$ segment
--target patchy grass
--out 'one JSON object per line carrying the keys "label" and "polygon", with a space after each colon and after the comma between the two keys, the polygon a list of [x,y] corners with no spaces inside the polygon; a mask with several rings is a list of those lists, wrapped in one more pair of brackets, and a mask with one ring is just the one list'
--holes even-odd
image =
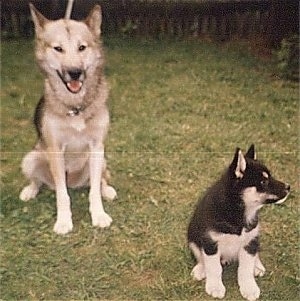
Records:
{"label": "patchy grass", "polygon": [[[299,277],[298,190],[298,85],[272,77],[272,66],[248,55],[246,51],[230,47],[223,48],[212,44],[193,41],[150,41],[117,39],[105,39],[107,63],[107,76],[111,86],[109,105],[111,110],[111,126],[107,144],[107,154],[113,182],[118,191],[119,201],[104,203],[106,210],[114,219],[112,226],[107,230],[93,229],[88,212],[88,190],[70,191],[73,202],[74,232],[62,238],[51,232],[55,221],[55,200],[53,192],[45,190],[33,201],[26,203],[19,201],[18,194],[26,182],[20,171],[20,163],[23,156],[34,144],[36,138],[31,121],[34,108],[42,91],[42,78],[34,64],[32,41],[2,41],[2,92],[1,171],[2,175],[1,202],[1,300],[82,299],[143,300],[212,300],[204,293],[204,283],[195,283],[190,276],[193,261],[186,246],[186,228],[197,198],[231,160],[236,146],[246,149],[252,142],[257,145],[259,159],[263,159],[277,177],[291,183],[292,193],[285,205],[265,207],[262,211],[262,259],[268,273],[258,281],[261,291],[261,300],[296,300],[299,295]],[[236,276],[236,266],[224,270],[224,281],[227,288],[226,300],[240,300]]]}

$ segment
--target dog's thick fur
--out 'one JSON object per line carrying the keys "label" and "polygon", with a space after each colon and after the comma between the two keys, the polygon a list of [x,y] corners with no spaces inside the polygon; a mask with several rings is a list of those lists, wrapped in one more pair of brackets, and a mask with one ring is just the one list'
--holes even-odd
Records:
{"label": "dog's thick fur", "polygon": [[188,227],[188,238],[189,246],[198,262],[191,273],[196,280],[206,279],[206,292],[213,297],[220,298],[225,297],[225,288],[222,282],[222,265],[227,264],[234,260],[238,260],[238,282],[242,296],[251,301],[256,300],[260,294],[260,290],[255,281],[255,276],[262,276],[266,270],[259,259],[259,234],[258,211],[264,204],[275,203],[282,203],[286,198],[289,192],[289,185],[276,180],[271,176],[270,172],[263,164],[256,160],[254,145],[252,145],[245,156],[237,148],[233,161],[221,179],[207,191],[204,197],[198,204]]}
{"label": "dog's thick fur", "polygon": [[35,27],[36,37],[36,60],[45,77],[44,88],[44,94],[36,108],[34,119],[38,135],[38,141],[34,149],[25,156],[22,163],[23,172],[31,183],[22,190],[20,198],[25,201],[35,197],[39,191],[40,187],[44,184],[56,191],[57,207],[57,220],[54,227],[54,231],[59,234],[65,234],[71,231],[73,227],[70,200],[67,187],[75,188],[85,186],[90,186],[89,199],[92,225],[102,227],[108,227],[112,221],[111,217],[104,211],[101,198],[113,199],[117,196],[115,189],[107,184],[107,174],[104,153],[104,143],[109,124],[109,114],[106,103],[108,95],[108,87],[103,72],[104,59],[100,41],[101,9],[99,5],[95,6],[85,21],[78,21],[63,19],[52,21],[47,19],[30,4],[30,8]]}

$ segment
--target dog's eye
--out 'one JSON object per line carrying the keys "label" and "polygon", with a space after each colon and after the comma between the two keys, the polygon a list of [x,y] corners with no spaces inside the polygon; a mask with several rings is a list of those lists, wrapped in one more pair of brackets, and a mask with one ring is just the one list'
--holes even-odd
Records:
{"label": "dog's eye", "polygon": [[62,53],[63,51],[62,47],[58,46],[54,47],[54,50],[58,52]]}
{"label": "dog's eye", "polygon": [[80,52],[84,51],[86,48],[86,46],[84,45],[80,45],[78,49]]}
{"label": "dog's eye", "polygon": [[263,186],[267,186],[269,182],[269,180],[265,178],[262,180],[261,180],[260,184]]}

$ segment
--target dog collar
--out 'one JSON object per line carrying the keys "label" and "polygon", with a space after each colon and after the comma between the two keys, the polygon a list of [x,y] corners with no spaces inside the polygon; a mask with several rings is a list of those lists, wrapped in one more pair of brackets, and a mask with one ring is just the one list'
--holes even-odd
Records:
{"label": "dog collar", "polygon": [[67,112],[67,116],[72,116],[70,117],[77,116],[82,112],[85,110],[86,106],[82,105],[81,106],[71,107],[69,111]]}

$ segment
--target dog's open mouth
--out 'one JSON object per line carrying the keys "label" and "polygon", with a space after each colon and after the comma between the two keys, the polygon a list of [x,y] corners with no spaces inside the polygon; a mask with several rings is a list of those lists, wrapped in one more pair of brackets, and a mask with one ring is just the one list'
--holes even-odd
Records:
{"label": "dog's open mouth", "polygon": [[65,83],[68,90],[73,93],[78,93],[80,91],[83,84],[81,81],[76,80],[72,80],[69,82]]}
{"label": "dog's open mouth", "polygon": [[289,195],[290,191],[289,184],[286,189],[286,191],[282,192],[280,195],[276,196],[274,194],[273,198],[272,195],[263,203],[268,204],[281,204],[285,202]]}
{"label": "dog's open mouth", "polygon": [[85,78],[85,74],[83,70],[79,69],[67,69],[69,70],[64,70],[61,72],[57,70],[57,73],[62,81],[65,85],[69,92],[73,93],[75,94],[80,92],[83,85],[83,82]]}

